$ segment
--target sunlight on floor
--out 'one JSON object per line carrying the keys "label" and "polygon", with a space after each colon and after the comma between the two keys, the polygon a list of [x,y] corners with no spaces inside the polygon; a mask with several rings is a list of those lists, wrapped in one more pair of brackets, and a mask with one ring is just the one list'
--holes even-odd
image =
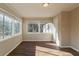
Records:
{"label": "sunlight on floor", "polygon": [[44,47],[36,46],[36,56],[63,56],[64,53],[65,56],[69,56],[67,55],[72,56],[73,56],[71,53],[63,51],[61,51],[57,49],[58,50],[49,48]]}
{"label": "sunlight on floor", "polygon": [[56,44],[48,43],[45,44],[49,45],[58,46]]}

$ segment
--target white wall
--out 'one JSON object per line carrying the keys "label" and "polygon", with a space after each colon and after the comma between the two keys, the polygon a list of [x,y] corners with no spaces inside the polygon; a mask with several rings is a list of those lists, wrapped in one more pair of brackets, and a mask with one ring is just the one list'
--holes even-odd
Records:
{"label": "white wall", "polygon": [[20,36],[16,36],[12,38],[3,40],[0,40],[0,56],[7,55],[9,53],[22,42],[22,35],[18,35]]}
{"label": "white wall", "polygon": [[[61,47],[69,47],[69,46],[77,51],[79,51],[79,8],[77,8],[69,12],[62,12],[58,15],[56,17],[60,15],[60,17],[58,19],[59,26],[58,24],[59,28],[58,26],[59,31],[58,29],[59,33],[60,32],[59,36],[61,43]],[[55,19],[56,19],[56,18],[55,17]]]}
{"label": "white wall", "polygon": [[28,23],[34,22],[39,23],[52,23],[53,21],[54,20],[50,17],[46,17],[44,18],[40,17],[37,17],[33,18],[24,18],[23,21],[23,41],[52,41],[53,39],[52,35],[53,36],[52,34],[48,34],[44,33],[46,34],[42,33],[40,33],[36,34],[38,33],[33,34],[29,34],[28,31],[28,26],[27,28]]}
{"label": "white wall", "polygon": [[62,12],[61,15],[61,36],[62,34],[61,38],[62,36],[61,42],[61,46],[70,46],[70,24],[69,13],[67,12]]}
{"label": "white wall", "polygon": [[71,30],[71,43],[72,47],[73,47],[79,51],[79,8],[75,8],[77,9],[72,10],[70,13],[71,27],[70,32]]}
{"label": "white wall", "polygon": [[57,16],[53,17],[53,21],[54,29],[55,30],[53,34],[53,39],[59,47],[61,45],[60,42],[61,41],[60,38],[59,34],[60,36],[60,31],[59,26],[60,28],[59,21],[60,20],[59,16],[58,14]]}
{"label": "white wall", "polygon": [[[70,46],[70,24],[68,12],[62,12],[60,13],[54,17],[53,18],[53,22],[56,29],[56,35],[55,33],[56,39],[55,37],[56,42],[60,47],[65,46]],[[58,38],[57,39],[57,37],[58,37]]]}

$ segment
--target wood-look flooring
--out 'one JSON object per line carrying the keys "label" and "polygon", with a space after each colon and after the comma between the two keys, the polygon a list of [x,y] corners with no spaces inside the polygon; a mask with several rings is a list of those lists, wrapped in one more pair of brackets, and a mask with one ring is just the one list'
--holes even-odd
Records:
{"label": "wood-look flooring", "polygon": [[37,42],[32,42],[34,41],[30,42],[31,41],[27,42],[23,41],[25,42],[23,42],[12,51],[8,56],[79,56],[79,52],[77,52],[74,50],[70,48],[61,48],[57,47],[55,43],[53,42],[41,42],[43,41]]}

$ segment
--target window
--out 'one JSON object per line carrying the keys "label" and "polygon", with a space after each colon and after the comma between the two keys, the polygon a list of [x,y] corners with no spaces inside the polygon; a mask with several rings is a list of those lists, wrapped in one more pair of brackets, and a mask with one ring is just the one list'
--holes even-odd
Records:
{"label": "window", "polygon": [[38,32],[39,26],[38,28],[38,24],[28,24],[28,32]]}
{"label": "window", "polygon": [[48,23],[44,24],[40,24],[40,32],[45,33],[52,33],[53,29],[53,24],[51,23]]}
{"label": "window", "polygon": [[28,32],[33,32],[46,33],[52,33],[52,23],[39,23],[37,24],[28,24]]}
{"label": "window", "polygon": [[6,16],[4,18],[4,37],[7,37],[12,35],[12,19],[10,17]]}
{"label": "window", "polygon": [[9,15],[2,12],[0,14],[0,39],[6,39],[11,38],[11,37],[16,35],[17,34],[21,34],[22,33],[21,30],[22,26],[21,28],[22,23],[21,25],[22,22],[19,20],[18,21],[18,17],[15,21],[14,19],[16,18],[14,18]]}
{"label": "window", "polygon": [[14,33],[16,34],[20,32],[20,22],[15,20],[14,25],[14,30],[15,32]]}
{"label": "window", "polygon": [[0,39],[4,38],[3,37],[3,14],[0,14]]}

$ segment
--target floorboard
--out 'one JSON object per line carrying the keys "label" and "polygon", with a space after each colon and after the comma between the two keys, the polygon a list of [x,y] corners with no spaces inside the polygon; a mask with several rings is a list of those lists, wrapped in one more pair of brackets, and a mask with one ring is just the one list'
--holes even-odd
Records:
{"label": "floorboard", "polygon": [[57,47],[55,43],[53,42],[39,41],[40,42],[34,41],[36,42],[32,41],[28,41],[28,42],[25,41],[23,42],[12,51],[8,56],[79,56],[79,52],[77,52],[74,50],[70,48],[61,48]]}

